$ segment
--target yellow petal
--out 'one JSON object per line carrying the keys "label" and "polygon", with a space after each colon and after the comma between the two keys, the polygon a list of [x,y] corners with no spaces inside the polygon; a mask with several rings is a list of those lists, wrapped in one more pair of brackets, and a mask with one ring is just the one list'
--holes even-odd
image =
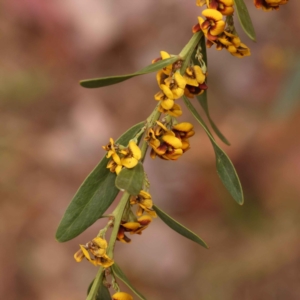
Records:
{"label": "yellow petal", "polygon": [[206,0],[196,0],[196,5],[201,7],[202,6],[206,3]]}
{"label": "yellow petal", "polygon": [[112,296],[112,300],[133,300],[133,297],[129,294],[123,292],[120,292],[116,293]]}
{"label": "yellow petal", "polygon": [[195,65],[194,68],[196,79],[198,83],[202,84],[205,80],[205,76],[202,71],[201,67],[197,65]]}
{"label": "yellow petal", "polygon": [[173,126],[173,129],[184,132],[188,132],[192,130],[193,128],[193,124],[192,124],[188,122],[181,122],[183,123],[179,123]]}
{"label": "yellow petal", "polygon": [[151,224],[152,219],[151,217],[147,215],[144,215],[138,218],[138,223],[139,221],[140,225],[145,226],[149,224],[150,222]]}
{"label": "yellow petal", "polygon": [[147,211],[152,209],[153,203],[151,199],[147,199],[143,200],[140,204],[140,205],[143,209]]}
{"label": "yellow petal", "polygon": [[220,12],[214,9],[206,9],[202,11],[202,15],[209,19],[211,19],[215,21],[216,22],[222,20],[223,16]]}
{"label": "yellow petal", "polygon": [[123,227],[130,230],[131,231],[133,230],[134,231],[140,227],[140,224],[137,222],[128,222],[123,224],[120,226],[124,226]]}
{"label": "yellow petal", "polygon": [[219,0],[218,2],[222,3],[226,6],[233,6],[234,5],[233,0]]}
{"label": "yellow petal", "polygon": [[172,89],[173,97],[173,99],[179,99],[184,93],[184,89],[180,88],[175,88],[177,89]]}
{"label": "yellow petal", "polygon": [[161,101],[161,105],[164,109],[168,110],[172,108],[174,104],[174,100],[170,99],[167,98],[167,99]]}
{"label": "yellow petal", "polygon": [[113,153],[112,156],[113,161],[117,164],[119,165],[121,162],[119,155],[117,153]]}
{"label": "yellow petal", "polygon": [[168,88],[165,84],[161,84],[160,87],[162,91],[165,95],[166,97],[170,99],[174,99],[173,94],[170,88]]}
{"label": "yellow petal", "polygon": [[86,248],[82,245],[80,245],[81,250],[86,258],[90,261],[92,261],[92,260],[89,253],[87,249],[84,249]]}
{"label": "yellow petal", "polygon": [[157,125],[161,128],[166,131],[168,131],[168,130],[164,124],[159,121],[156,121]]}
{"label": "yellow petal", "polygon": [[188,140],[184,140],[183,142],[182,140],[182,149],[184,152],[188,150],[190,148],[190,144]]}
{"label": "yellow petal", "polygon": [[96,257],[101,257],[105,255],[106,254],[106,250],[104,249],[90,249],[91,253]]}
{"label": "yellow petal", "polygon": [[141,190],[139,194],[139,196],[143,197],[145,199],[151,199],[151,195],[147,192],[143,190]]}
{"label": "yellow petal", "polygon": [[76,261],[77,262],[81,262],[85,256],[83,253],[83,252],[81,249],[79,250],[74,254],[74,258]]}
{"label": "yellow petal", "polygon": [[96,259],[97,265],[104,266],[102,267],[107,268],[114,264],[114,260],[110,258],[106,255],[105,255],[101,257],[97,257]]}
{"label": "yellow petal", "polygon": [[219,21],[215,23],[217,24],[209,31],[211,35],[216,36],[220,34],[224,31],[226,23],[222,20]]}
{"label": "yellow petal", "polygon": [[172,109],[167,112],[170,115],[176,117],[178,117],[182,115],[182,111],[180,105],[179,105],[175,103]]}
{"label": "yellow petal", "polygon": [[176,137],[168,135],[163,135],[162,138],[162,140],[166,142],[166,143],[170,145],[174,148],[176,148],[174,149],[180,148],[182,147],[182,143],[181,140]]}
{"label": "yellow petal", "polygon": [[154,95],[154,99],[158,101],[160,101],[164,99],[165,98],[165,94],[161,91],[159,92]]}
{"label": "yellow petal", "polygon": [[104,239],[100,237],[97,237],[93,239],[92,242],[100,248],[105,249],[107,248],[107,241]]}
{"label": "yellow petal", "polygon": [[185,88],[186,82],[183,76],[178,72],[177,71],[174,75],[175,80],[178,86],[179,87],[183,89]]}
{"label": "yellow petal", "polygon": [[121,161],[121,165],[125,167],[130,169],[131,168],[135,167],[138,164],[138,160],[136,158],[132,157],[127,157],[129,158],[122,158]]}
{"label": "yellow petal", "polygon": [[160,51],[160,54],[162,59],[166,59],[171,57],[169,53],[165,51]]}
{"label": "yellow petal", "polygon": [[115,170],[116,174],[118,175],[122,169],[122,165],[118,165]]}
{"label": "yellow petal", "polygon": [[131,140],[129,143],[129,148],[131,151],[132,155],[135,159],[140,160],[141,158],[141,151],[140,149],[134,140]]}

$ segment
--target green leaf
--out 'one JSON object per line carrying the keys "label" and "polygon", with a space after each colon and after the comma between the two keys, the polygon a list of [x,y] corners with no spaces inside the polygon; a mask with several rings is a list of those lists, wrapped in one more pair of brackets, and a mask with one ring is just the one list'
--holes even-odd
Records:
{"label": "green leaf", "polygon": [[247,8],[243,0],[236,0],[234,1],[235,3],[236,9],[240,23],[244,31],[249,37],[251,39],[254,41],[256,40],[256,36],[254,28]]}
{"label": "green leaf", "polygon": [[[99,288],[97,292],[95,300],[111,300],[111,296],[109,290],[103,283],[103,281],[101,281],[100,287]],[[94,282],[94,279],[90,284],[87,291],[87,295],[88,295]],[[103,276],[102,276],[100,280],[102,280],[103,280]]]}
{"label": "green leaf", "polygon": [[[225,144],[230,145],[228,141],[225,137],[217,127],[213,121],[210,115],[208,107],[207,94],[207,90],[205,90],[201,95],[197,96],[197,99],[200,104],[205,112],[211,126],[214,131],[221,141],[223,141]],[[207,68],[208,64],[207,59],[206,46],[205,37],[203,36],[200,42],[200,44],[202,51],[203,59],[206,65]],[[192,57],[194,64],[199,65],[200,65],[199,61],[195,58],[196,48],[195,50]],[[206,81],[207,83],[207,78]]]}
{"label": "green leaf", "polygon": [[111,85],[119,83],[129,79],[133,77],[142,75],[158,71],[169,65],[174,63],[179,60],[180,60],[180,56],[173,56],[173,57],[166,59],[158,61],[134,73],[125,75],[115,76],[105,77],[93,79],[84,80],[80,81],[80,85],[86,88],[97,88]]}
{"label": "green leaf", "polygon": [[187,97],[183,96],[183,99],[187,107],[206,132],[212,144],[213,148],[215,152],[216,160],[216,165],[218,174],[221,180],[229,192],[237,203],[241,205],[244,203],[243,193],[241,184],[235,169],[232,163],[229,158],[223,150],[218,146],[210,132],[207,126],[199,114],[191,103]]}
{"label": "green leaf", "polygon": [[228,145],[230,145],[229,141],[226,138],[221,132],[215,124],[211,118],[208,108],[207,97],[207,90],[205,90],[204,93],[196,97],[201,106],[205,112],[211,126],[214,131],[221,141]]}
{"label": "green leaf", "polygon": [[172,229],[181,235],[191,240],[204,247],[208,249],[208,247],[206,243],[197,235],[193,232],[178,222],[171,217],[155,205],[153,205],[153,208],[161,220]]}
{"label": "green leaf", "polygon": [[131,169],[123,168],[116,178],[115,183],[116,187],[120,189],[120,190],[124,190],[128,192],[129,194],[134,196],[138,195],[141,190],[142,190],[144,178],[144,170],[143,165],[139,162],[135,167]]}
{"label": "green leaf", "polygon": [[120,268],[116,263],[114,263],[111,268],[114,274],[130,288],[140,299],[145,300],[147,299],[139,292],[133,287],[126,276]]}
{"label": "green leaf", "polygon": [[102,284],[101,284],[96,296],[96,299],[94,300],[110,300],[112,299],[110,293],[108,289],[103,283],[102,281]]}
{"label": "green leaf", "polygon": [[[109,159],[104,156],[103,158],[93,171],[87,177],[78,190],[68,207],[58,227],[56,234],[56,239],[60,242],[64,242],[72,239],[80,234],[101,217],[111,204],[113,202],[119,191],[115,186],[115,180],[116,176],[115,173],[111,173],[106,167]],[[144,122],[137,124],[124,133],[116,142],[124,145],[128,144],[129,140],[133,138],[144,125]]]}
{"label": "green leaf", "polygon": [[87,291],[87,295],[88,295],[94,282],[94,280],[92,280],[92,281],[88,287]]}

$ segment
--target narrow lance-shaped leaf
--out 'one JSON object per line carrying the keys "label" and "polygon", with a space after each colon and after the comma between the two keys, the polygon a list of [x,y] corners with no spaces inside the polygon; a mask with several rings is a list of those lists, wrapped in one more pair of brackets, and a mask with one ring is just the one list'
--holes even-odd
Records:
{"label": "narrow lance-shaped leaf", "polygon": [[122,82],[136,76],[138,76],[154,72],[156,72],[175,62],[181,58],[178,56],[173,56],[173,57],[166,59],[158,61],[134,73],[130,74],[115,76],[105,77],[92,79],[84,80],[80,81],[80,85],[86,88],[98,88],[115,84]]}
{"label": "narrow lance-shaped leaf", "polygon": [[193,232],[175,220],[155,205],[154,204],[153,208],[161,220],[172,229],[181,235],[189,239],[206,248],[208,248],[207,244],[197,235]]}
{"label": "narrow lance-shaped leaf", "polygon": [[239,21],[244,31],[249,37],[251,39],[254,41],[256,40],[256,36],[255,32],[249,13],[246,5],[245,4],[243,0],[234,0]]}
{"label": "narrow lance-shaped leaf", "polygon": [[[207,92],[209,90],[204,90],[204,92],[200,95],[196,96],[197,99],[206,114],[207,117],[212,128],[221,141],[223,141],[225,144],[230,145],[230,144],[223,134],[221,132],[213,121],[210,115],[208,107]],[[200,42],[201,49],[203,57],[203,61],[205,62],[206,66],[206,68],[208,63],[207,60],[206,45],[205,41],[205,37],[203,36]],[[196,57],[195,59],[195,55],[192,56],[194,64],[199,65],[201,65]],[[207,84],[207,80],[206,78],[206,82]],[[196,49],[195,52],[196,54]]]}
{"label": "narrow lance-shaped leaf", "polygon": [[111,268],[115,276],[116,276],[128,286],[140,299],[145,300],[146,300],[146,298],[132,286],[128,279],[119,266],[115,263],[114,263]]}
{"label": "narrow lance-shaped leaf", "polygon": [[119,174],[116,178],[115,183],[116,187],[120,189],[120,190],[124,190],[128,192],[129,194],[134,196],[138,195],[141,190],[142,190],[144,178],[144,170],[143,165],[139,162],[135,167],[131,169],[123,168]]}
{"label": "narrow lance-shaped leaf", "polygon": [[[116,176],[115,173],[111,173],[106,167],[109,159],[104,156],[100,162],[88,176],[78,190],[68,207],[58,227],[56,234],[56,239],[60,242],[64,242],[72,239],[80,234],[101,217],[114,200],[119,191],[115,186],[115,180]],[[144,121],[134,126],[124,133],[116,142],[126,146],[131,138],[132,139],[144,125]]]}
{"label": "narrow lance-shaped leaf", "polygon": [[214,152],[215,150],[217,172],[222,182],[234,199],[238,204],[242,205],[244,201],[242,187],[239,179],[235,169],[231,161],[224,151],[218,146],[210,132],[207,126],[199,114],[189,100],[189,99],[184,96],[183,95],[183,99],[187,107],[206,132],[213,146]]}

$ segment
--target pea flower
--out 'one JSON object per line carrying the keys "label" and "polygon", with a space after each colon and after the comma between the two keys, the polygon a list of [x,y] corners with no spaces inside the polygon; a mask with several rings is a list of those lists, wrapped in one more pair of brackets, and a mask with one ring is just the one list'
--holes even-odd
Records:
{"label": "pea flower", "polygon": [[141,234],[143,230],[145,230],[151,222],[152,220],[151,216],[146,215],[142,215],[144,216],[139,217],[136,222],[126,222],[120,225],[117,236],[117,240],[118,240],[124,243],[130,243],[131,241],[131,239],[126,236],[125,233],[126,232],[130,232],[130,234]]}
{"label": "pea flower", "polygon": [[283,5],[287,3],[289,1],[287,0],[254,0],[254,4],[256,7],[257,8],[261,8],[265,11],[278,10],[280,5]]}
{"label": "pea flower", "polygon": [[227,31],[224,31],[218,38],[217,40],[213,41],[207,41],[207,47],[211,48],[210,47],[214,44],[216,45],[217,50],[221,50],[224,48],[232,55],[240,58],[251,55],[250,49],[244,44],[243,44],[238,36],[234,34]]}
{"label": "pea flower", "polygon": [[184,93],[187,97],[192,98],[196,95],[200,95],[201,94],[208,88],[205,82],[206,78],[206,74],[204,74],[200,66],[196,65],[195,66],[191,66],[187,68],[184,75],[183,76],[187,83],[185,87],[185,89]]}
{"label": "pea flower", "polygon": [[163,159],[168,160],[176,160],[185,152],[190,148],[190,146],[188,138],[194,135],[193,126],[191,123],[185,122],[174,125],[172,129],[168,129],[165,125],[158,121],[157,122],[157,126],[148,130],[147,135],[144,139],[148,141],[148,144],[152,147],[150,155],[153,160],[157,156]]}
{"label": "pea flower", "polygon": [[108,152],[106,156],[107,158],[111,158],[107,165],[107,168],[109,168],[111,172],[115,172],[118,175],[122,169],[124,167],[128,168],[132,168],[136,166],[138,162],[141,158],[141,151],[134,140],[130,141],[128,146],[129,147],[120,149],[120,147],[114,144],[114,140],[110,137],[110,142],[108,145],[101,147]]}
{"label": "pea flower", "polygon": [[100,238],[102,237],[96,237],[90,242],[85,245],[80,245],[79,244],[80,248],[74,255],[74,259],[78,262],[80,262],[85,258],[91,263],[96,266],[101,266],[105,268],[107,268],[111,266],[114,262],[113,260],[106,255],[107,244],[107,240]]}
{"label": "pea flower", "polygon": [[181,106],[176,103],[175,103],[172,108],[167,110],[166,108],[165,110],[161,103],[159,107],[158,106],[158,111],[162,113],[165,113],[169,115],[174,117],[178,117],[182,115],[183,112],[182,111]]}
{"label": "pea flower", "polygon": [[152,209],[153,203],[151,195],[147,192],[143,190],[141,190],[139,194],[136,196],[131,196],[130,200],[130,204],[133,205],[137,204],[138,205],[137,216],[142,216],[144,212],[145,212],[151,216],[153,217],[157,217],[156,212]]}
{"label": "pea flower", "polygon": [[206,9],[202,11],[202,15],[207,18],[206,19],[205,21],[202,17],[198,17],[198,24],[196,24],[193,28],[193,33],[202,30],[207,39],[213,41],[217,39],[219,34],[220,34],[224,31],[225,27],[225,22],[224,22],[222,13],[215,9]]}
{"label": "pea flower", "polygon": [[232,15],[234,11],[234,4],[233,0],[210,0],[209,7],[210,9],[214,9],[219,11],[222,15],[229,16],[227,15]]}

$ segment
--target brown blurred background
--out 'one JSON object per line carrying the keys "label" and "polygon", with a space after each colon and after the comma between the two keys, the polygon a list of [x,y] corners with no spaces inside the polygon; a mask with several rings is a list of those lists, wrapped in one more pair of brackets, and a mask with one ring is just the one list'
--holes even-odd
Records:
{"label": "brown blurred background", "polygon": [[[96,273],[96,268],[85,262],[78,264],[72,258],[79,244],[90,240],[104,223],[99,222],[82,235],[65,244],[59,244],[54,237],[57,226],[70,200],[83,180],[104,154],[101,147],[112,137],[116,138],[131,126],[147,117],[156,103],[152,97],[158,90],[154,74],[132,79],[116,86],[92,90],[81,88],[77,82],[82,79],[133,72],[145,66],[163,50],[177,55],[191,36],[191,28],[197,21],[200,10],[193,1],[166,0],[162,1],[138,0],[125,1],[101,0],[74,1],[2,0],[0,4],[1,45],[0,50],[0,120],[0,231],[1,235],[0,266],[0,298],[8,300],[80,300],[85,299],[87,287]],[[194,122],[197,133],[191,140],[192,149],[176,162],[147,159],[146,168],[151,184],[151,192],[156,204],[197,233],[209,244],[210,249],[206,250],[173,232],[158,219],[140,236],[134,236],[131,245],[117,244],[116,259],[133,284],[150,300],[172,299],[177,300],[284,299],[289,300],[300,299],[300,187],[299,90],[300,76],[299,1],[292,1],[277,11],[266,13],[253,7],[252,0],[247,2],[257,33],[257,43],[251,42],[238,28],[243,40],[251,49],[252,56],[242,59],[234,58],[224,51],[209,50],[209,103],[212,117],[231,143],[231,147],[220,144],[235,164],[245,191],[245,206],[238,207],[222,185],[216,173],[213,150],[205,134],[186,110],[180,120]]]}

